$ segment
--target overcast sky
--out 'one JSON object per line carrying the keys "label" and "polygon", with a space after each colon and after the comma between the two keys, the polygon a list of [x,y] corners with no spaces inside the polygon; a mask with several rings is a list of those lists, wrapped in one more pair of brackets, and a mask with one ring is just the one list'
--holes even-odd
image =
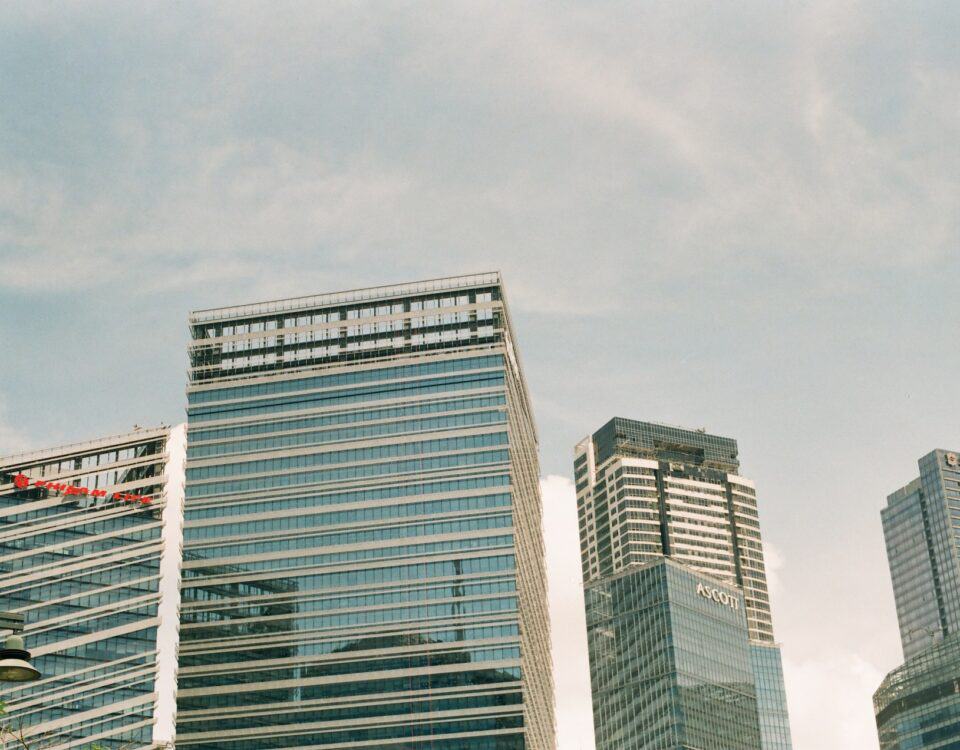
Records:
{"label": "overcast sky", "polygon": [[[756,480],[797,750],[876,749],[870,694],[901,657],[878,514],[886,495],[916,475],[916,459],[933,448],[959,448],[957,372],[960,367],[960,125],[960,5],[955,2],[438,2],[273,2],[267,3],[3,3],[0,9],[0,454],[184,418],[186,315],[190,309],[492,269],[503,270],[540,431],[555,609],[568,613],[557,638],[572,638],[580,624],[571,468],[573,444],[614,415],[700,427],[739,439],[743,474]],[[589,712],[571,659],[560,676],[561,750],[590,750]]]}

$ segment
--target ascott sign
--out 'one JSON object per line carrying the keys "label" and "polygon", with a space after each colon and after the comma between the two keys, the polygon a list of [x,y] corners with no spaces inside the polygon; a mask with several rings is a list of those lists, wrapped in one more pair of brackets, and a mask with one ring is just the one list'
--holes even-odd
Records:
{"label": "ascott sign", "polygon": [[[48,490],[66,496],[88,496],[96,498],[105,498],[108,494],[106,490],[91,489],[72,485],[41,480],[34,480],[22,474],[17,474],[12,481],[18,489],[25,489],[31,486]],[[148,496],[119,492],[115,492],[110,495],[111,500],[126,502],[138,502],[142,504],[150,504],[152,499]]]}
{"label": "ascott sign", "polygon": [[697,586],[697,594],[724,606],[728,606],[735,610],[739,610],[739,598],[715,587],[711,587],[701,582]]}

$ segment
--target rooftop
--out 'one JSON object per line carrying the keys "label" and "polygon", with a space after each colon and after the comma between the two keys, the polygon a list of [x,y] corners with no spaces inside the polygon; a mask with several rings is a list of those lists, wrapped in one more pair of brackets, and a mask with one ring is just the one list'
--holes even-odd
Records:
{"label": "rooftop", "polygon": [[140,442],[157,438],[169,433],[171,427],[164,425],[154,427],[137,427],[131,432],[97,438],[85,441],[23,452],[6,456],[0,456],[0,467],[21,465],[49,459],[54,457],[78,453],[92,452],[107,447]]}
{"label": "rooftop", "polygon": [[499,271],[447,277],[400,284],[377,286],[352,290],[215,308],[197,310],[190,313],[190,322],[194,324],[218,320],[239,318],[335,305],[380,300],[433,292],[438,292],[500,284],[502,279]]}

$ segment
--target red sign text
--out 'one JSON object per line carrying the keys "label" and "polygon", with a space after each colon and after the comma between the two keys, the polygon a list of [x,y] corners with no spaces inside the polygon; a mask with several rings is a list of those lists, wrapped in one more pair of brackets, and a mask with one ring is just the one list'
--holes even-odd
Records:
{"label": "red sign text", "polygon": [[[17,474],[13,481],[15,486],[19,489],[24,489],[31,486],[46,489],[65,496],[75,495],[80,496],[88,496],[96,498],[107,497],[108,493],[104,490],[91,489],[72,485],[41,480],[34,480],[22,474]],[[111,500],[126,502],[138,502],[142,504],[150,504],[152,499],[148,496],[119,492],[115,492],[110,496]]]}

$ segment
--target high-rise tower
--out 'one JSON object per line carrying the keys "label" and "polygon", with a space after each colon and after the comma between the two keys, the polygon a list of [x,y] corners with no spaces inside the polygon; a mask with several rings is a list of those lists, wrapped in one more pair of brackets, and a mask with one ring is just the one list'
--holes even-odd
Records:
{"label": "high-rise tower", "polygon": [[[747,638],[753,671],[763,750],[784,750],[791,747],[779,648],[775,645],[760,532],[754,483],[740,475],[736,440],[693,430],[615,417],[576,446],[574,464],[584,580],[588,588],[598,586],[633,568],[666,557],[696,573],[736,587],[742,594]],[[603,717],[610,714],[597,705],[595,694],[595,720],[601,737]],[[635,721],[645,721],[643,712],[636,712]],[[717,737],[718,748],[727,740]],[[591,662],[598,658],[591,648]]]}
{"label": "high-rise tower", "polygon": [[195,312],[191,316],[188,455],[177,728],[177,747],[183,750],[316,747],[547,750],[554,747],[553,702],[536,437],[531,410],[499,274],[482,274]]}
{"label": "high-rise tower", "polygon": [[956,525],[960,512],[960,453],[936,449],[919,459],[919,476],[887,497],[888,503],[881,513],[905,663],[888,674],[873,697],[881,750],[905,748],[946,748],[955,743],[960,731],[960,592],[960,528]]}
{"label": "high-rise tower", "polygon": [[889,496],[887,506],[881,514],[904,655],[908,660],[948,634],[960,633],[960,529],[955,520],[960,514],[960,453],[936,449],[918,460],[919,476]]}

